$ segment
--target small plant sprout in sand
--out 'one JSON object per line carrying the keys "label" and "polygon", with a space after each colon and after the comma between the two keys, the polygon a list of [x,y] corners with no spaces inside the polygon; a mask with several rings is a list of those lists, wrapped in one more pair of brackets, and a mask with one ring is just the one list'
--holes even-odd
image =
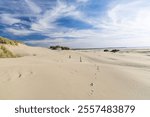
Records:
{"label": "small plant sprout in sand", "polygon": [[69,55],[69,59],[71,59],[71,55]]}
{"label": "small plant sprout in sand", "polygon": [[100,66],[97,66],[97,70],[98,72],[100,68],[98,67]]}
{"label": "small plant sprout in sand", "polygon": [[82,58],[80,56],[80,62],[82,62]]}

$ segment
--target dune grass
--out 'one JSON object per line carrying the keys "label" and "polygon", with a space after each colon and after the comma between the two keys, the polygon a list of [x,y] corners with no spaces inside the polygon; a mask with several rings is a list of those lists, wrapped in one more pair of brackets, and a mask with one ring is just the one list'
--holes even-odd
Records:
{"label": "dune grass", "polygon": [[6,38],[2,37],[0,37],[0,44],[5,44],[9,45],[18,46],[18,42],[19,44],[20,42],[14,40],[10,40]]}
{"label": "dune grass", "polygon": [[5,47],[2,45],[0,45],[0,58],[14,58],[18,56],[15,55]]}

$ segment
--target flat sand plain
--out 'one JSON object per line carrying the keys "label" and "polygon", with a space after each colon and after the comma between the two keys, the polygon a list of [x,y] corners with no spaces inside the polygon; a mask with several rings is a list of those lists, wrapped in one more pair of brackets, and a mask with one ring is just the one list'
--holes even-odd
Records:
{"label": "flat sand plain", "polygon": [[37,47],[31,47],[23,45],[20,45],[17,47],[8,46],[9,49],[15,53],[22,55],[24,57],[14,58],[0,58],[0,99],[64,99],[87,99],[99,99],[97,100],[104,99],[150,99],[150,49],[123,49],[119,52],[115,53],[107,52],[103,52],[103,50],[84,50],[54,51],[49,49]]}

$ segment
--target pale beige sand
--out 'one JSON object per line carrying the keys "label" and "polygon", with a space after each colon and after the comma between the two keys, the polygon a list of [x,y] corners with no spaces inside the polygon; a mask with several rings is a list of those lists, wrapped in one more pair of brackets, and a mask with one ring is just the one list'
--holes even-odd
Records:
{"label": "pale beige sand", "polygon": [[[29,47],[24,45],[19,45],[19,47],[15,47],[9,46],[8,48],[14,52],[18,54],[25,55],[24,57],[16,58],[8,58],[4,59],[0,58],[0,99],[150,99],[150,50],[124,50],[118,53],[112,53],[108,52],[106,53],[102,51],[98,50],[82,51],[54,51],[44,48],[33,47]],[[82,58],[82,62],[80,62],[80,57]],[[71,56],[71,58],[68,57]]]}

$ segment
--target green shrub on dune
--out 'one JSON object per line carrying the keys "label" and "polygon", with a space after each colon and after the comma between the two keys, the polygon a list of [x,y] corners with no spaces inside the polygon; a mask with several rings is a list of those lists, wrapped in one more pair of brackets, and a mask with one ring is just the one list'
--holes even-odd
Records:
{"label": "green shrub on dune", "polygon": [[2,37],[0,37],[0,44],[5,44],[9,45],[18,46],[18,42],[19,44],[20,42],[14,40],[10,40],[6,38]]}
{"label": "green shrub on dune", "polygon": [[15,55],[5,47],[1,45],[0,46],[0,58],[15,58],[17,56]]}

